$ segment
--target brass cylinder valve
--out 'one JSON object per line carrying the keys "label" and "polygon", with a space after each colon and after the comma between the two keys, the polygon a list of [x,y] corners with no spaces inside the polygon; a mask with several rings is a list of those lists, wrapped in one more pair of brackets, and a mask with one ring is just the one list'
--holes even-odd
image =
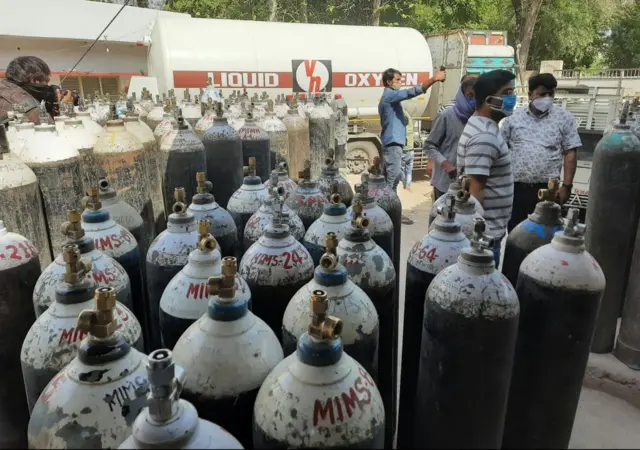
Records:
{"label": "brass cylinder valve", "polygon": [[363,215],[364,206],[361,199],[357,198],[353,200],[352,211],[352,218],[351,223],[353,228],[364,228],[368,227],[369,223],[369,219]]}
{"label": "brass cylinder valve", "polygon": [[329,148],[326,153],[327,153],[327,157],[325,159],[325,164],[327,168],[331,168],[334,166],[335,162],[335,153],[333,149]]}
{"label": "brass cylinder valve", "polygon": [[305,160],[304,163],[304,168],[303,170],[298,172],[298,176],[300,180],[304,180],[306,181],[310,180],[311,176],[310,169],[311,167],[310,160]]}
{"label": "brass cylinder valve", "polygon": [[67,221],[61,224],[61,233],[69,239],[76,241],[81,239],[86,235],[81,225],[81,213],[76,210],[69,210],[67,213]]}
{"label": "brass cylinder valve", "polygon": [[327,315],[328,307],[328,300],[327,293],[322,290],[313,290],[311,297],[311,306],[312,318],[308,329],[308,333],[310,337],[317,341],[332,341],[339,338],[342,330],[342,320],[336,317]]}
{"label": "brass cylinder valve", "polygon": [[81,202],[83,208],[88,209],[94,211],[98,211],[101,209],[102,205],[99,198],[99,191],[98,187],[92,187],[87,190],[87,196],[84,197]]}
{"label": "brass cylinder valve", "polygon": [[184,202],[185,196],[185,189],[182,187],[177,187],[174,191],[174,198],[175,202],[172,207],[173,213],[178,214],[182,214],[186,213],[187,207]]}
{"label": "brass cylinder valve", "polygon": [[104,339],[110,337],[120,327],[116,322],[114,313],[116,306],[116,294],[114,288],[101,287],[95,290],[95,308],[91,310],[85,310],[80,313],[77,323],[77,328],[87,332],[95,337]]}
{"label": "brass cylinder valve", "polygon": [[373,160],[373,163],[370,167],[368,171],[372,174],[375,175],[381,175],[382,173],[381,161],[380,157],[376,156]]}
{"label": "brass cylinder valve", "polygon": [[490,236],[485,233],[486,227],[486,223],[484,219],[477,216],[474,220],[474,228],[472,236],[470,240],[470,244],[471,248],[477,252],[482,253],[486,250],[492,249],[494,245],[494,239]]}
{"label": "brass cylinder valve", "polygon": [[221,276],[215,277],[210,277],[208,280],[208,291],[209,295],[218,296],[222,303],[231,303],[234,301],[235,291],[235,278],[237,271],[237,259],[234,257],[224,257],[222,260]]}
{"label": "brass cylinder valve", "polygon": [[222,118],[224,113],[223,108],[223,103],[221,102],[216,102],[215,107],[215,111],[216,115],[218,118]]}
{"label": "brass cylinder valve", "polygon": [[335,180],[330,183],[328,199],[330,203],[335,205],[340,204],[342,199],[341,198],[340,194],[338,192],[338,184]]}
{"label": "brass cylinder valve", "polygon": [[248,166],[243,166],[243,171],[245,176],[250,176],[255,177],[256,175],[256,158],[254,157],[249,157]]}
{"label": "brass cylinder valve", "polygon": [[211,182],[206,180],[205,172],[196,172],[196,181],[197,185],[196,190],[198,194],[205,194],[211,192],[213,186]]}
{"label": "brass cylinder valve", "polygon": [[87,274],[91,271],[92,265],[90,261],[80,261],[81,254],[77,245],[71,244],[62,246],[63,259],[65,263],[64,281],[70,284],[76,284],[82,281]]}
{"label": "brass cylinder valve", "polygon": [[211,226],[211,221],[206,219],[204,220],[198,220],[198,246],[197,244],[198,249],[204,252],[210,252],[216,249],[217,243],[214,237],[210,234]]}
{"label": "brass cylinder valve", "polygon": [[289,214],[284,211],[284,199],[281,195],[276,198],[271,199],[272,209],[273,213],[272,220],[272,226],[275,228],[281,228],[289,225]]}
{"label": "brass cylinder valve", "polygon": [[338,244],[338,240],[336,234],[333,232],[328,232],[325,237],[325,246],[326,250],[320,259],[319,263],[325,270],[332,271],[336,269],[338,264],[338,259],[336,251]]}
{"label": "brass cylinder valve", "polygon": [[556,195],[559,189],[560,185],[560,180],[558,179],[552,178],[548,180],[548,185],[547,189],[540,189],[538,192],[538,199],[541,201],[545,201],[554,202],[556,198]]}
{"label": "brass cylinder valve", "polygon": [[157,422],[168,422],[173,416],[173,405],[178,402],[183,387],[186,380],[185,374],[182,368],[174,364],[172,357],[172,353],[167,349],[160,349],[152,352],[148,358],[146,367],[150,387],[147,402],[150,417]]}

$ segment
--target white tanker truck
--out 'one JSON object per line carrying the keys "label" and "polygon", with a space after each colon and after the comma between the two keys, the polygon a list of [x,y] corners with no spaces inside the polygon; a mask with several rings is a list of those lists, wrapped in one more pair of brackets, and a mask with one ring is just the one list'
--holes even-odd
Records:
{"label": "white tanker truck", "polygon": [[[164,92],[175,87],[177,96],[182,96],[186,87],[193,95],[206,86],[209,78],[227,96],[234,90],[246,88],[249,94],[267,92],[272,99],[279,94],[325,92],[341,94],[349,107],[350,129],[347,151],[348,166],[359,171],[368,165],[361,163],[378,155],[381,148],[377,107],[383,89],[382,72],[391,66],[402,72],[404,85],[416,85],[433,75],[434,63],[427,39],[415,29],[395,27],[350,26],[208,19],[159,17],[155,23],[148,41],[148,74],[153,80],[150,90]],[[449,78],[443,89],[454,94],[461,75],[468,61],[468,53],[458,48],[455,58],[435,41],[429,41],[439,55],[448,55],[441,62],[439,58],[434,64],[447,66]],[[437,108],[429,104],[431,91],[404,103],[407,112],[415,120],[420,120]],[[132,78],[130,88],[139,95],[142,85]],[[433,97],[433,103],[450,101],[441,94]],[[476,41],[469,40],[469,44],[477,43],[477,32],[472,32]]]}

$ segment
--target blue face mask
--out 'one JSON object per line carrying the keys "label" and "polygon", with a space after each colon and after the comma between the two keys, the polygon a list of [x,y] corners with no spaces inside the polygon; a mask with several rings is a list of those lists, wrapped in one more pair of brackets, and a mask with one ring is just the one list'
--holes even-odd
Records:
{"label": "blue face mask", "polygon": [[[502,101],[502,105],[500,111],[507,116],[511,115],[514,111],[517,101],[517,97],[514,93],[510,95],[505,95],[501,97]],[[500,98],[499,96],[495,98]]]}
{"label": "blue face mask", "polygon": [[467,98],[467,102],[470,108],[475,111],[476,107],[476,102],[475,98]]}

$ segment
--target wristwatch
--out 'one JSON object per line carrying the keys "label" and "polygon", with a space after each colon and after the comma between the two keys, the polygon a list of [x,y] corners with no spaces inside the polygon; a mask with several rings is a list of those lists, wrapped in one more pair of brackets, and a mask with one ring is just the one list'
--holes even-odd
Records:
{"label": "wristwatch", "polygon": [[570,184],[562,183],[562,186],[568,188],[571,192],[571,190],[573,186],[574,185]]}

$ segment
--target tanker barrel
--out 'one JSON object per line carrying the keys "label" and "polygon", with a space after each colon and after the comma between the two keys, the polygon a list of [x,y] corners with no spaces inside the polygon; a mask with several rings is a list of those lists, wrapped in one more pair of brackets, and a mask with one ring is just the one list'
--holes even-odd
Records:
{"label": "tanker barrel", "polygon": [[173,416],[174,404],[178,401],[186,379],[185,373],[181,367],[174,364],[171,350],[166,349],[159,349],[152,352],[148,357],[146,366],[150,389],[147,397],[148,415],[156,422],[165,422],[170,420]]}
{"label": "tanker barrel", "polygon": [[334,316],[327,315],[328,307],[328,299],[326,291],[318,289],[312,292],[310,302],[312,315],[311,322],[308,328],[308,334],[315,342],[330,342],[339,338],[342,330],[342,320]]}

